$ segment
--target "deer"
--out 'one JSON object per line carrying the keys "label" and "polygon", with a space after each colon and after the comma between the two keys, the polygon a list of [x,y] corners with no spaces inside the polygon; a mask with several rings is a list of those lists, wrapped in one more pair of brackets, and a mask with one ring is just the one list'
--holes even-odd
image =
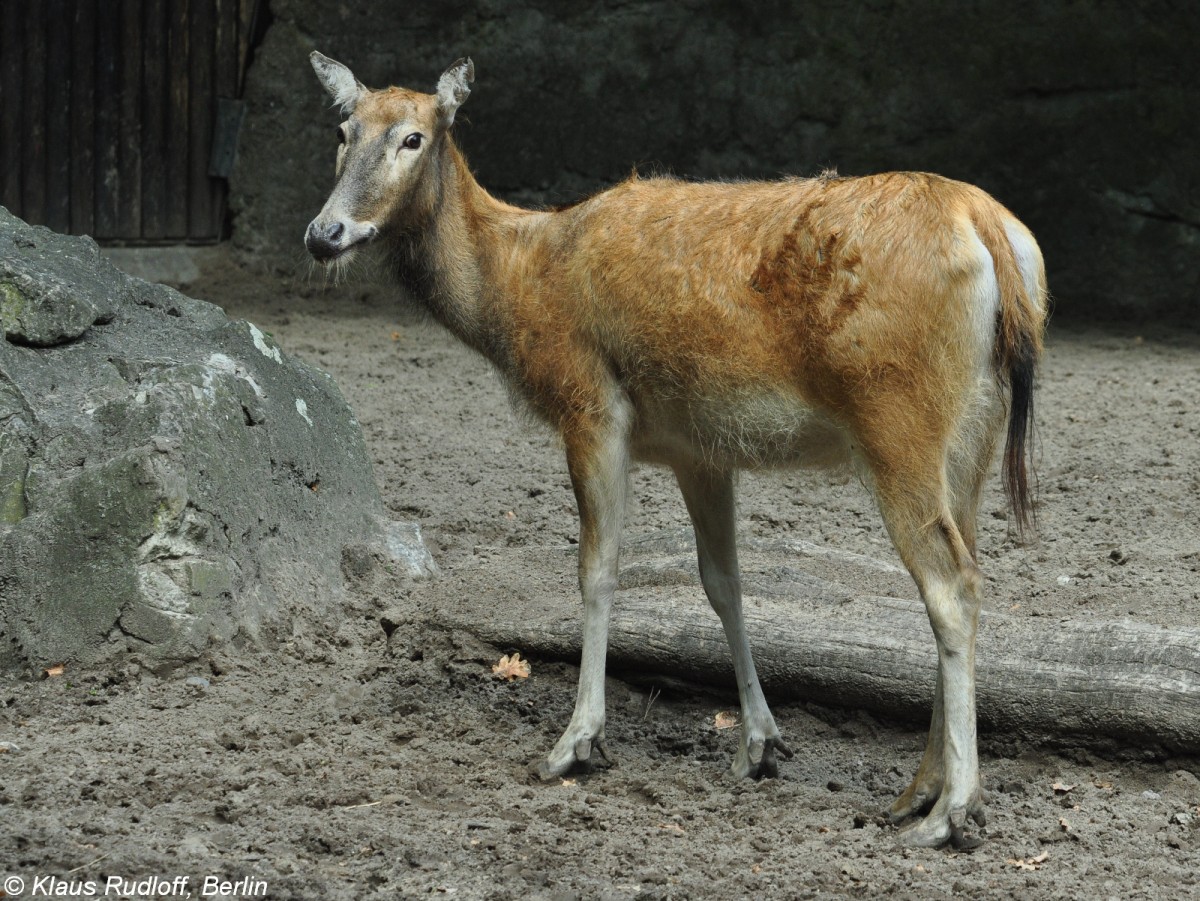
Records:
{"label": "deer", "polygon": [[886,812],[906,845],[969,848],[983,840],[967,824],[986,825],[976,731],[975,648],[983,585],[976,553],[979,502],[1003,433],[1002,480],[1019,536],[1035,526],[1032,445],[1034,382],[1043,342],[1048,300],[1043,258],[1031,231],[981,188],[923,172],[714,183],[637,175],[563,209],[522,209],[492,196],[477,182],[451,134],[457,111],[470,94],[476,68],[466,57],[442,72],[433,94],[397,87],[368,90],[345,65],[313,51],[311,65],[340,112],[334,188],[305,233],[306,250],[322,265],[342,266],[368,244],[380,248],[390,274],[437,322],[491,363],[513,395],[560,437],[579,516],[578,576],[583,605],[582,646],[574,711],[565,730],[536,771],[544,780],[607,763],[605,693],[606,652],[631,463],[663,466],[673,471],[693,526],[702,587],[729,641],[741,712],[734,778],[778,776],[780,758],[791,758],[759,683],[744,622],[735,529],[735,474],[741,470],[807,467],[855,471],[873,495],[893,545],[919,590],[935,639],[938,662],[927,745],[912,782]]}

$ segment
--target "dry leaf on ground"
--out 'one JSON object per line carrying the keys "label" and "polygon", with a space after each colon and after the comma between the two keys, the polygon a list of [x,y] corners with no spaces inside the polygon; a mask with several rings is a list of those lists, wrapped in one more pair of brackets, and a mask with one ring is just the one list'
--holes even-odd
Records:
{"label": "dry leaf on ground", "polygon": [[734,728],[739,725],[738,715],[727,711],[721,711],[716,714],[714,718],[714,728],[717,730],[724,730]]}
{"label": "dry leaf on ground", "polygon": [[514,652],[511,656],[505,655],[501,657],[498,663],[493,665],[492,670],[496,677],[510,681],[514,679],[529,677],[531,670],[528,662],[520,658],[519,652]]}
{"label": "dry leaf on ground", "polygon": [[1060,782],[1055,782],[1052,786],[1053,791],[1058,794],[1065,794],[1071,792],[1076,786],[1073,784],[1068,785]]}
{"label": "dry leaf on ground", "polygon": [[58,664],[45,669],[44,673],[47,678],[60,676],[64,674],[65,668],[63,664]]}
{"label": "dry leaf on ground", "polygon": [[1040,868],[1041,864],[1045,862],[1049,856],[1048,852],[1044,852],[1034,857],[1022,859],[1008,858],[1007,863],[1020,869],[1033,871]]}

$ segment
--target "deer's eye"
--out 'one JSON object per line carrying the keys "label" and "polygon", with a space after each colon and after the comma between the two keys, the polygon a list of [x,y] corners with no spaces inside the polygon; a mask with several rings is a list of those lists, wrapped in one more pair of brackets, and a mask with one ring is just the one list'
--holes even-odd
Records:
{"label": "deer's eye", "polygon": [[346,132],[344,126],[339,125],[336,130],[336,133],[339,145],[345,145],[347,140]]}
{"label": "deer's eye", "polygon": [[423,135],[419,133],[412,133],[405,138],[403,142],[403,146],[408,149],[413,150],[419,149],[423,140]]}

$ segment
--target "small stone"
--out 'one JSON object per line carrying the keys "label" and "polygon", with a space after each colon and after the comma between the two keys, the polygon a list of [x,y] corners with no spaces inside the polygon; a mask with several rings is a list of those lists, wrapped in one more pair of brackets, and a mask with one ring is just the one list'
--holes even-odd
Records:
{"label": "small stone", "polygon": [[1157,800],[1161,798],[1161,793],[1151,790],[1146,790],[1142,792],[1142,797],[1147,800]]}
{"label": "small stone", "polygon": [[1192,824],[1194,817],[1192,814],[1185,812],[1179,812],[1172,815],[1170,822],[1173,824],[1183,826],[1188,826]]}
{"label": "small stone", "polygon": [[207,690],[210,686],[209,680],[199,676],[191,676],[186,679],[186,684],[193,687],[203,690]]}

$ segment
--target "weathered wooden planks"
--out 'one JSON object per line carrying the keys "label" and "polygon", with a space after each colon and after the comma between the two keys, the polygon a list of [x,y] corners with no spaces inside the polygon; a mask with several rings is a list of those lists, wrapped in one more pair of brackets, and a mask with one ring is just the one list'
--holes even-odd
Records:
{"label": "weathered wooden planks", "polygon": [[240,97],[259,0],[46,0],[38,4],[0,3],[0,203],[31,223],[47,225],[57,230],[122,242],[209,241],[220,238],[225,216],[226,180],[210,170],[218,101]]}

